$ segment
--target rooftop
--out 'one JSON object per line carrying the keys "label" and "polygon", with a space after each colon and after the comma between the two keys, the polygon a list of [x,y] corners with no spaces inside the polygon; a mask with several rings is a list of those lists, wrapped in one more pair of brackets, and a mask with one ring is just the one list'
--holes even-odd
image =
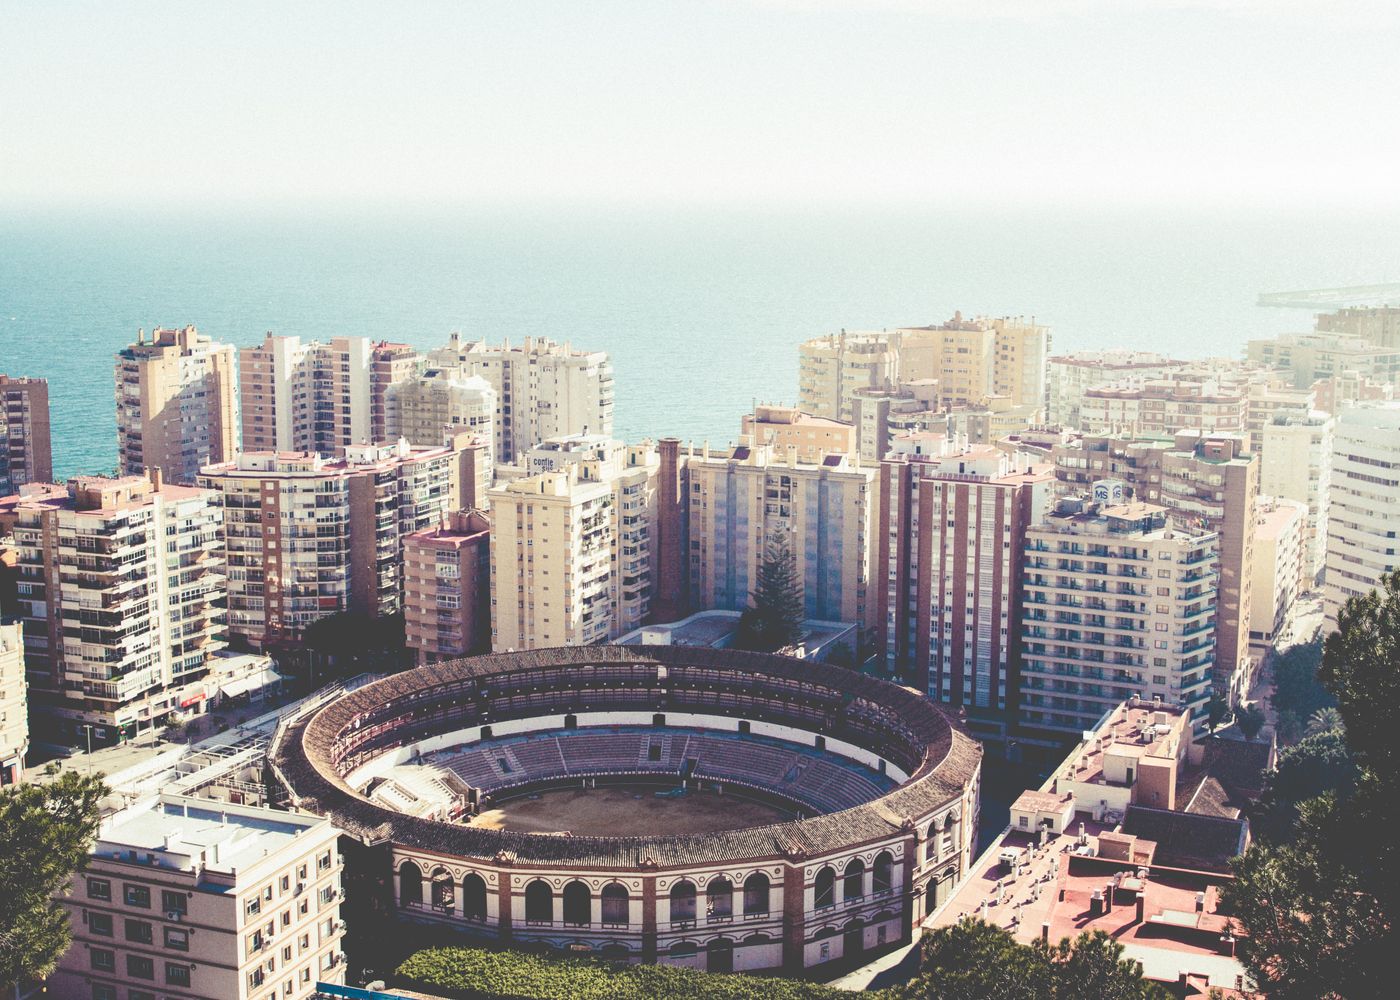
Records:
{"label": "rooftop", "polygon": [[235,805],[207,799],[164,794],[115,813],[103,822],[92,851],[94,858],[107,858],[167,869],[198,872],[209,871],[234,874],[289,846],[317,828],[329,829],[329,823],[322,818],[256,807]]}
{"label": "rooftop", "polygon": [[1107,756],[1175,758],[1190,730],[1190,717],[1178,707],[1135,701],[1122,703],[1096,731],[1087,735],[1078,753],[1068,760],[1059,776],[1068,780],[1085,783],[1105,782],[1104,763]]}

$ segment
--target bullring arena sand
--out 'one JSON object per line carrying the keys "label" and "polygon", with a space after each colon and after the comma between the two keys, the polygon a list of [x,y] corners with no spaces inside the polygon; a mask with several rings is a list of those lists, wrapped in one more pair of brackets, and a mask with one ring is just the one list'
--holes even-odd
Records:
{"label": "bullring arena sand", "polygon": [[793,812],[730,794],[721,794],[710,790],[690,791],[683,796],[667,798],[655,796],[656,786],[630,788],[556,789],[496,802],[473,818],[472,825],[484,828],[537,833],[568,833],[579,836],[670,836],[702,833],[782,822],[796,817]]}

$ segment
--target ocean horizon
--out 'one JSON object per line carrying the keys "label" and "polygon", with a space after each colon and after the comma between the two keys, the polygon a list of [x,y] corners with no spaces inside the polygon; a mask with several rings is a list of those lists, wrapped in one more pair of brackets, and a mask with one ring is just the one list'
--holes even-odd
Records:
{"label": "ocean horizon", "polygon": [[710,207],[689,209],[543,205],[525,208],[317,207],[234,210],[0,209],[0,372],[49,379],[56,476],[113,470],[116,459],[112,356],[145,328],[193,325],[214,338],[244,347],[270,331],[310,339],[359,334],[432,348],[454,333],[493,340],[545,337],[612,354],[616,378],[615,436],[632,441],[666,435],[720,446],[737,438],[741,415],[757,401],[795,401],[798,343],[822,333],[938,323],[954,314],[1025,315],[1051,326],[1054,352],[1125,346],[1192,357],[1238,356],[1247,338],[1310,329],[1310,312],[1256,306],[1260,292],[1400,281],[1400,215],[1326,211],[1059,209]]}

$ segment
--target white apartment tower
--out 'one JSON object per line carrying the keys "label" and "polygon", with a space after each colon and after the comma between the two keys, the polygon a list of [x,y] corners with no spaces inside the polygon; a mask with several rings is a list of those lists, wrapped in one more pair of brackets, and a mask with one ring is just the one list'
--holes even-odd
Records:
{"label": "white apartment tower", "polygon": [[1020,722],[1030,730],[1070,737],[1095,728],[1105,712],[1134,696],[1188,709],[1197,728],[1203,727],[1212,690],[1217,573],[1214,531],[1171,528],[1165,507],[1123,500],[1123,484],[1107,481],[1096,484],[1091,496],[1062,498],[1054,511],[1026,531],[1020,707]]}
{"label": "white apartment tower", "polygon": [[224,647],[226,584],[220,539],[223,519],[217,495],[202,489],[161,484],[157,474],[152,479],[84,477],[71,480],[67,486],[34,486],[4,501],[0,517],[12,524],[19,565],[18,596],[25,633],[31,712],[69,740],[85,739],[90,724],[94,742],[106,742],[158,725],[173,712],[200,712],[214,653]]}
{"label": "white apartment tower", "polygon": [[490,539],[492,643],[496,651],[606,642],[640,626],[646,619],[655,585],[657,491],[660,460],[651,445],[627,446],[607,440],[588,449],[560,448],[558,468],[523,477],[492,490]]}
{"label": "white apartment tower", "polygon": [[579,434],[611,435],[613,419],[613,370],[607,353],[583,351],[542,338],[526,338],[521,346],[512,347],[509,341],[494,346],[481,341],[464,341],[454,333],[446,345],[428,354],[430,366],[462,368],[485,379],[496,394],[494,429],[497,463],[515,463],[523,451],[552,437]]}
{"label": "white apartment tower", "polygon": [[1337,419],[1333,437],[1331,490],[1327,524],[1326,566],[1324,576],[1324,606],[1328,626],[1336,627],[1338,610],[1351,597],[1362,596],[1379,587],[1383,575],[1399,568],[1397,533],[1400,529],[1400,400],[1358,405],[1343,410]]}

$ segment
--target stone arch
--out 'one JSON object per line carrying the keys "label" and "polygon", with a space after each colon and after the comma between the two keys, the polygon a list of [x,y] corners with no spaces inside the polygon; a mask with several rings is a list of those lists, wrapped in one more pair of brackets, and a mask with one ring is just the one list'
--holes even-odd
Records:
{"label": "stone arch", "polygon": [[565,885],[562,895],[563,922],[567,926],[588,926],[591,922],[592,894],[588,886],[580,880],[574,880]]}
{"label": "stone arch", "polygon": [[724,875],[717,875],[706,885],[707,917],[711,919],[725,919],[733,916],[733,904],[734,886],[732,880]]}
{"label": "stone arch", "polygon": [[627,925],[630,921],[630,894],[626,886],[618,882],[612,882],[603,887],[601,894],[601,922],[605,925]]}
{"label": "stone arch", "polygon": [[706,943],[706,971],[714,973],[732,973],[734,969],[734,941],[726,937],[717,937]]}
{"label": "stone arch", "polygon": [[688,879],[681,879],[674,883],[670,891],[670,919],[673,923],[680,921],[694,921],[696,917],[696,885]]}
{"label": "stone arch", "polygon": [[440,865],[433,869],[430,877],[431,885],[431,901],[434,908],[450,914],[455,908],[456,898],[456,884],[450,871]]}
{"label": "stone arch", "polygon": [[411,905],[421,905],[423,901],[422,892],[422,874],[417,864],[410,860],[404,860],[399,867],[399,903],[402,908]]}
{"label": "stone arch", "polygon": [[549,924],[553,922],[553,891],[547,882],[542,879],[535,879],[526,886],[524,895],[526,924]]}
{"label": "stone arch", "polygon": [[893,886],[893,870],[894,862],[892,854],[888,851],[882,851],[876,856],[873,867],[872,884],[873,892],[878,894],[890,891]]}
{"label": "stone arch", "polygon": [[866,868],[864,863],[859,857],[850,859],[844,870],[842,892],[843,900],[850,900],[862,898],[865,894],[864,879]]}
{"label": "stone arch", "polygon": [[766,914],[770,911],[770,899],[771,881],[764,872],[754,872],[744,881],[744,892],[743,911],[745,916],[752,916]]}
{"label": "stone arch", "polygon": [[835,870],[829,865],[821,868],[816,874],[814,881],[814,906],[819,909],[832,906],[835,902]]}
{"label": "stone arch", "polygon": [[462,880],[462,903],[463,915],[468,920],[482,922],[487,921],[487,902],[488,894],[486,882],[478,873],[468,872]]}

